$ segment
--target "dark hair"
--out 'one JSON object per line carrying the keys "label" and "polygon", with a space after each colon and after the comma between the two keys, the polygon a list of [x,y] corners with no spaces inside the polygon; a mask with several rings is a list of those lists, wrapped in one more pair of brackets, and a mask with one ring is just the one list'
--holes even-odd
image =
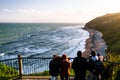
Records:
{"label": "dark hair", "polygon": [[91,55],[94,56],[96,56],[96,52],[95,51],[91,51]]}
{"label": "dark hair", "polygon": [[80,56],[81,57],[82,56],[82,52],[80,51],[78,51],[77,54],[78,58]]}
{"label": "dark hair", "polygon": [[67,55],[63,54],[62,57],[62,59],[67,59]]}
{"label": "dark hair", "polygon": [[53,59],[56,59],[58,57],[55,53],[53,56]]}

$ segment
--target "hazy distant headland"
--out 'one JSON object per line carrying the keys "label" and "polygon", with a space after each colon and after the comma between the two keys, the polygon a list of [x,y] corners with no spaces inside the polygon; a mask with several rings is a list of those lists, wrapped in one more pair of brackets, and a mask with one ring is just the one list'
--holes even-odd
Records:
{"label": "hazy distant headland", "polygon": [[107,47],[107,52],[115,53],[120,54],[120,13],[110,13],[112,14],[108,14],[101,16],[100,16],[92,20],[85,25],[86,28],[90,28],[93,29],[100,31],[103,33],[103,38],[107,44],[108,48]]}

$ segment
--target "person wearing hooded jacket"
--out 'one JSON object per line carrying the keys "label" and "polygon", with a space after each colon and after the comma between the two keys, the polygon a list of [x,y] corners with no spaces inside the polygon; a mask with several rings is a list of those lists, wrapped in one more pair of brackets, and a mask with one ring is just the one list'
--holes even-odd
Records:
{"label": "person wearing hooded jacket", "polygon": [[71,63],[70,63],[68,58],[67,55],[63,54],[62,57],[62,59],[60,67],[60,76],[61,80],[69,80],[70,70]]}
{"label": "person wearing hooded jacket", "polygon": [[57,80],[57,77],[59,73],[59,70],[60,66],[59,68],[60,64],[59,66],[58,56],[57,55],[53,55],[53,59],[50,61],[49,66],[49,72],[51,76],[51,80]]}

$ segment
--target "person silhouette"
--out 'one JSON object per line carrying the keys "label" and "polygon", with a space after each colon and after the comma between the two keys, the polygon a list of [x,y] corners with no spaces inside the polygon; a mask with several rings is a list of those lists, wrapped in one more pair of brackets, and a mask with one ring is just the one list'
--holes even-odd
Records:
{"label": "person silhouette", "polygon": [[59,65],[60,67],[58,60],[58,56],[57,55],[53,55],[53,59],[50,61],[49,66],[49,72],[51,76],[51,80],[57,80],[57,77],[59,73],[59,67],[60,69]]}
{"label": "person silhouette", "polygon": [[91,54],[89,61],[88,62],[89,77],[89,80],[96,80],[97,78],[95,74],[95,62],[98,61],[98,56],[96,56],[96,51],[91,51],[90,55]]}
{"label": "person silhouette", "polygon": [[98,59],[95,63],[95,70],[96,70],[95,74],[97,78],[97,80],[102,80],[102,75],[104,71],[105,68],[103,62],[104,57],[100,54],[98,52],[97,57],[98,55]]}
{"label": "person silhouette", "polygon": [[67,55],[63,54],[62,57],[62,59],[60,69],[60,76],[61,80],[69,80],[70,71],[70,67],[71,63],[70,63],[68,58]]}
{"label": "person silhouette", "polygon": [[82,52],[80,51],[77,52],[77,57],[74,58],[72,65],[72,67],[75,73],[75,77],[74,80],[86,80],[86,76],[84,75],[86,75],[87,65],[87,58],[86,60],[83,56],[82,58]]}

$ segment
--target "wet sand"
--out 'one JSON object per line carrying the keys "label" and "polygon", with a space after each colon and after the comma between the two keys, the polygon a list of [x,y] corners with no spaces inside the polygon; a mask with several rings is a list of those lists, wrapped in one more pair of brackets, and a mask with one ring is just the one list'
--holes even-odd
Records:
{"label": "wet sand", "polygon": [[91,29],[84,28],[86,29],[84,30],[86,30],[90,33],[89,37],[90,36],[86,41],[86,50],[83,55],[84,57],[88,58],[90,54],[91,50],[95,50],[96,52],[101,54],[101,55],[105,57],[106,54],[105,51],[107,47],[106,43],[105,42],[102,38],[103,34],[101,32]]}

